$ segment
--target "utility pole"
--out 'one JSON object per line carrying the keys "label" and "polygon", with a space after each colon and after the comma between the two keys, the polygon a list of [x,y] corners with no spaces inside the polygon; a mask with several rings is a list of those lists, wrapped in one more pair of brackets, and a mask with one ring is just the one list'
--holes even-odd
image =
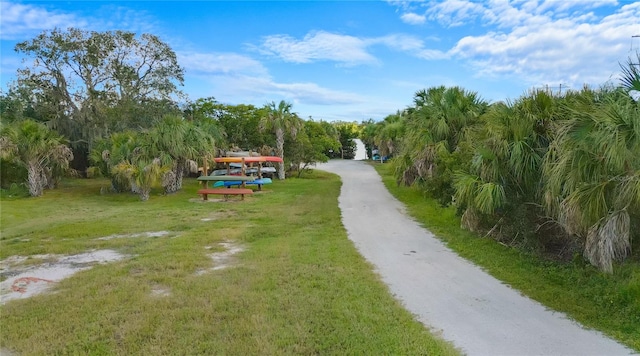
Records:
{"label": "utility pole", "polygon": [[[632,38],[632,46],[631,50],[633,50],[633,39],[636,38],[640,38],[640,35],[633,35],[631,36]],[[629,64],[633,66],[640,66],[640,63],[632,63],[630,60]]]}

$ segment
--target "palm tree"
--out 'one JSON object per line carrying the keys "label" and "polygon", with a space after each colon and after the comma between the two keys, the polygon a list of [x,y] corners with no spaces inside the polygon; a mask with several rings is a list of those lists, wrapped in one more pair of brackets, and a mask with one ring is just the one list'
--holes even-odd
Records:
{"label": "palm tree", "polygon": [[404,137],[405,129],[405,120],[403,116],[399,111],[396,114],[387,116],[378,124],[373,141],[378,148],[380,156],[390,156],[396,154]]}
{"label": "palm tree", "polygon": [[[284,152],[285,134],[290,133],[295,138],[297,132],[301,127],[301,120],[293,113],[291,111],[292,104],[282,101],[281,101],[277,106],[275,102],[272,102],[266,105],[267,114],[260,120],[260,127],[262,131],[272,131],[276,136],[276,155],[284,160]],[[278,177],[281,180],[285,179],[284,162],[279,162]]]}
{"label": "palm tree", "polygon": [[547,178],[545,189],[545,205],[548,212],[555,217],[568,233],[577,235],[585,239],[584,255],[591,263],[606,272],[611,273],[613,269],[612,262],[626,257],[630,250],[634,212],[640,211],[640,117],[640,106],[622,91],[616,90],[603,90],[598,95],[586,92],[567,109],[571,117],[558,129],[558,135],[545,158],[544,173]]}
{"label": "palm tree", "polygon": [[623,88],[627,89],[629,91],[629,95],[633,98],[634,101],[639,102],[640,100],[640,51],[636,51],[636,60],[630,57],[624,65],[620,64],[622,72],[621,83]]}
{"label": "palm tree", "polygon": [[[399,182],[410,185],[416,182],[430,182],[423,187],[434,197],[438,199],[444,204],[450,203],[453,192],[453,186],[452,175],[456,165],[460,164],[460,160],[452,157],[458,150],[458,144],[462,139],[467,131],[477,122],[479,117],[486,110],[486,103],[473,92],[468,92],[458,87],[449,88],[441,86],[419,91],[414,95],[414,107],[407,109],[408,116],[406,120],[405,135],[399,155],[403,157],[396,169],[396,177]],[[453,165],[444,162],[454,163]]]}
{"label": "palm tree", "polygon": [[99,168],[101,174],[111,178],[112,189],[116,192],[122,192],[131,190],[131,186],[129,177],[123,174],[119,174],[118,170],[114,171],[114,167],[120,163],[131,159],[135,151],[140,144],[140,137],[138,133],[131,131],[124,131],[111,134],[108,138],[97,140],[89,156],[91,162]]}
{"label": "palm tree", "polygon": [[31,196],[41,196],[45,187],[53,188],[57,180],[68,168],[70,163],[73,158],[73,154],[63,138],[43,125],[31,120],[25,120],[3,128],[0,140],[0,155],[4,158],[11,159],[27,168],[28,175],[27,183]]}
{"label": "palm tree", "polygon": [[164,186],[166,193],[173,193],[182,188],[182,183],[183,173],[188,160],[194,160],[209,154],[215,150],[214,138],[201,129],[193,123],[176,116],[167,116],[149,132],[148,136],[150,140],[151,149],[153,150],[153,156],[158,158],[167,157],[164,161],[170,160],[172,165],[172,169],[165,178]]}

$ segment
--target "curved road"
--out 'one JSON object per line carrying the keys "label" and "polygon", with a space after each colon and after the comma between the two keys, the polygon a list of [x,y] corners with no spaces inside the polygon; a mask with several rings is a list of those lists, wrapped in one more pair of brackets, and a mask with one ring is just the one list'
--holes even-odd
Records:
{"label": "curved road", "polygon": [[595,331],[585,329],[562,314],[548,310],[542,305],[522,295],[451,251],[439,240],[404,213],[404,206],[388,192],[374,168],[361,161],[334,160],[324,164],[318,164],[317,168],[338,174],[343,182],[339,199],[343,223],[351,239],[361,254],[376,267],[377,271],[390,290],[417,319],[449,341],[468,355],[630,355],[633,351]]}

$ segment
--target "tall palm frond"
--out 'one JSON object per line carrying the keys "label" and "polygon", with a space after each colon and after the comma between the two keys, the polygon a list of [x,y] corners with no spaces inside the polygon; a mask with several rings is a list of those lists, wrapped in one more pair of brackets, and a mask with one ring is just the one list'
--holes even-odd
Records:
{"label": "tall palm frond", "polygon": [[[627,61],[623,64],[620,64],[622,75],[620,79],[623,87],[628,90],[640,91],[640,51],[636,51],[636,58],[629,57]],[[635,102],[640,99],[634,98]]]}
{"label": "tall palm frond", "polygon": [[567,232],[581,236],[585,241],[585,257],[594,265],[606,272],[612,272],[612,261],[624,258],[631,244],[628,212],[640,208],[640,184],[637,179],[640,174],[640,108],[628,96],[620,95],[620,91],[604,91],[602,97],[592,96],[572,102],[567,111],[571,115],[558,132],[558,136],[545,159],[544,173],[547,178],[545,188],[545,202],[547,211],[555,216]]}

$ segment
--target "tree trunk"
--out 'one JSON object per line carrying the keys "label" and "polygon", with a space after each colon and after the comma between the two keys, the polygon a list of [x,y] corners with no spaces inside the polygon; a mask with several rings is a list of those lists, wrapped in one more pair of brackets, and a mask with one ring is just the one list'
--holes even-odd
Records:
{"label": "tree trunk", "polygon": [[139,193],[139,194],[141,201],[146,201],[149,199],[150,195],[150,188],[140,188]]}
{"label": "tree trunk", "polygon": [[279,128],[277,129],[276,130],[276,144],[277,156],[283,159],[283,162],[279,162],[278,167],[279,167],[278,172],[278,177],[281,181],[285,179],[285,175],[284,154],[284,133],[283,129]]}
{"label": "tree trunk", "polygon": [[27,170],[28,172],[28,186],[30,195],[35,197],[37,196],[41,196],[43,192],[43,184],[44,186],[43,178],[44,176],[41,167],[35,162],[28,162]]}
{"label": "tree trunk", "polygon": [[176,191],[180,190],[182,187],[182,183],[185,169],[186,165],[186,161],[180,158],[177,162],[175,169],[176,181]]}
{"label": "tree trunk", "polygon": [[186,165],[186,160],[177,160],[172,170],[166,173],[163,178],[163,185],[165,189],[165,193],[168,194],[174,193],[182,188],[182,183],[184,172]]}
{"label": "tree trunk", "polygon": [[142,188],[137,185],[134,180],[131,180],[130,184],[131,192],[135,194],[141,194],[142,190]]}

